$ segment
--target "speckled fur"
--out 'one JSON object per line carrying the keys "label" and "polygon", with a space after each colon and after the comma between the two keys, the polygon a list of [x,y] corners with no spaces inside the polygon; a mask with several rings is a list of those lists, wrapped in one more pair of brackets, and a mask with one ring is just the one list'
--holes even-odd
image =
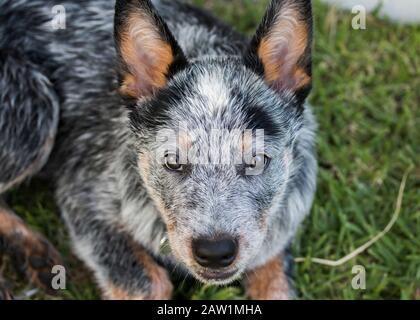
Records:
{"label": "speckled fur", "polygon": [[[315,123],[309,106],[303,105],[310,88],[297,91],[270,87],[265,83],[261,62],[255,55],[255,47],[284,6],[295,8],[308,20],[299,22],[311,25],[309,0],[273,0],[261,26],[250,46],[247,39],[207,13],[177,1],[152,1],[182,51],[188,63],[170,71],[167,84],[151,97],[126,99],[117,94],[122,64],[115,50],[113,32],[114,2],[106,0],[68,1],[64,0],[3,0],[0,4],[0,99],[0,193],[43,168],[56,184],[56,200],[69,230],[75,251],[94,273],[98,284],[109,299],[113,287],[125,297],[168,298],[168,292],[161,296],[156,293],[156,281],[162,274],[152,276],[150,270],[168,265],[208,282],[200,274],[200,268],[191,260],[191,237],[222,233],[231,234],[240,238],[239,257],[235,263],[236,274],[226,281],[212,281],[217,284],[229,282],[281,255],[292,240],[303,218],[309,213],[315,189],[316,163],[314,147]],[[188,176],[181,177],[170,174],[150,156],[159,146],[155,135],[162,129],[178,130],[180,121],[193,130],[198,146],[215,143],[227,154],[235,151],[235,143],[231,140],[209,141],[209,128],[265,129],[266,136],[265,145],[272,158],[270,166],[261,176],[241,177],[233,165],[193,166]],[[51,9],[56,4],[66,7],[67,29],[54,31],[50,24],[53,16]],[[167,235],[172,253],[164,256],[160,250],[160,244]],[[154,258],[154,262],[138,259],[138,250]],[[305,68],[311,68],[308,60],[300,59],[299,63]],[[148,6],[147,1],[137,1],[143,5]],[[53,139],[54,149],[49,157]]]}

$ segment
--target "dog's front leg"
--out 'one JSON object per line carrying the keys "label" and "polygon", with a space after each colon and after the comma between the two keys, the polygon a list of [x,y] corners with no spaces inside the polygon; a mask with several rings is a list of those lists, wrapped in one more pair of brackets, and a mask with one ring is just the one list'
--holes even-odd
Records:
{"label": "dog's front leg", "polygon": [[245,277],[245,287],[248,297],[253,300],[288,300],[292,298],[290,292],[287,275],[284,270],[283,262],[283,258],[275,258],[264,265],[248,272]]}
{"label": "dog's front leg", "polygon": [[78,223],[73,225],[73,239],[75,248],[78,254],[87,264],[93,272],[101,289],[103,298],[109,300],[166,300],[171,298],[172,294],[172,285],[166,270],[155,262],[153,258],[142,245],[134,241],[129,234],[116,226],[107,224],[103,221],[92,220],[86,221],[83,225]]}

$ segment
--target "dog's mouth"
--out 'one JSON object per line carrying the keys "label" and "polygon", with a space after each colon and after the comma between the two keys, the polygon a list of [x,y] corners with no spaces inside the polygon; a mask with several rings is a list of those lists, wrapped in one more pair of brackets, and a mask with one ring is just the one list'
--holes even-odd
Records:
{"label": "dog's mouth", "polygon": [[239,274],[238,270],[226,271],[215,271],[208,270],[204,271],[200,271],[196,272],[196,273],[201,281],[207,283],[219,285],[227,284],[233,282],[239,275]]}

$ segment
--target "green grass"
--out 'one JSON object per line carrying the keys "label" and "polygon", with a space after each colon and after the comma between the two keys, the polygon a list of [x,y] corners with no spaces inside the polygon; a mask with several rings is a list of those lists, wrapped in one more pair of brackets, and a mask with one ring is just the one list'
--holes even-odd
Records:
{"label": "green grass", "polygon": [[[352,30],[351,25],[352,15],[315,2],[314,90],[311,99],[319,124],[318,148],[320,164],[318,191],[311,215],[306,221],[294,245],[295,256],[338,259],[363,244],[383,229],[392,216],[401,180],[407,168],[412,167],[406,186],[400,217],[393,229],[380,241],[345,265],[333,268],[307,262],[296,265],[295,275],[297,288],[302,299],[420,299],[420,134],[419,130],[420,102],[420,26],[399,26],[369,15],[366,30]],[[70,252],[67,234],[59,218],[48,188],[38,180],[12,193],[11,202],[14,209],[33,226],[48,236],[63,254],[69,267],[68,290],[55,297],[49,297],[40,291],[31,298],[98,299],[98,294],[90,275]],[[242,31],[251,33],[261,18],[267,1],[239,0],[195,0],[196,3],[212,10]],[[184,284],[177,289],[177,297],[200,299],[242,298],[242,289],[233,287],[219,289],[212,287],[191,286]],[[354,265],[363,265],[366,269],[366,291],[353,290],[351,285],[352,275],[351,270]],[[12,271],[8,271],[9,276],[15,279],[14,291],[22,294],[29,289]]]}

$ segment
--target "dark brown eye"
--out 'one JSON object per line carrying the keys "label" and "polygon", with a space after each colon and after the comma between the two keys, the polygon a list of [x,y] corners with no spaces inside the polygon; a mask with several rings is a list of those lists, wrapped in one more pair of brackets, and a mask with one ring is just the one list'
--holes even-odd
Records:
{"label": "dark brown eye", "polygon": [[165,166],[168,170],[173,171],[182,171],[184,167],[183,165],[179,163],[179,156],[175,153],[167,153],[165,156]]}

